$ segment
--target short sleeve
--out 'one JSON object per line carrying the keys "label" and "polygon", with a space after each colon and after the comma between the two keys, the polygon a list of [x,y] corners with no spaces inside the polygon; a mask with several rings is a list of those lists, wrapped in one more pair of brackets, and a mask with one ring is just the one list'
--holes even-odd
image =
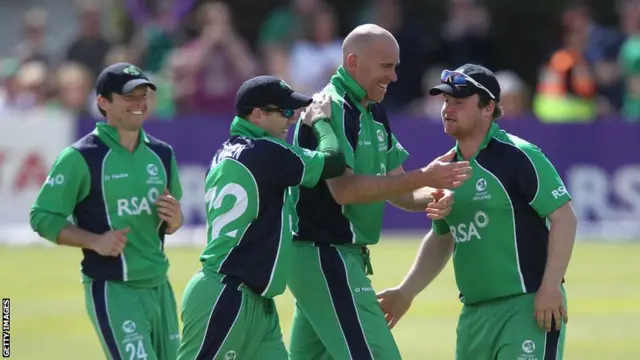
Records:
{"label": "short sleeve", "polygon": [[60,232],[68,223],[67,219],[73,212],[77,203],[86,197],[90,188],[90,179],[88,166],[80,153],[73,148],[69,147],[60,154],[52,166],[45,182],[42,186],[31,209],[31,224],[33,229],[46,239],[55,242]]}
{"label": "short sleeve", "polygon": [[444,235],[450,232],[450,229],[446,221],[447,220],[433,220],[432,223],[432,228],[435,234],[438,235]]}
{"label": "short sleeve", "polygon": [[323,171],[325,162],[325,155],[319,152],[298,147],[293,146],[289,146],[289,150],[296,156],[303,165],[302,172],[299,183],[293,185],[299,185],[307,187],[314,187],[318,182]]}
{"label": "short sleeve", "polygon": [[391,134],[391,146],[388,151],[387,164],[387,168],[391,170],[396,169],[401,166],[408,157],[409,153],[404,148],[396,138],[394,134]]}
{"label": "short sleeve", "polygon": [[319,180],[324,167],[324,155],[319,152],[290,145],[282,141],[268,140],[269,161],[272,163],[267,165],[264,170],[268,172],[268,177],[271,178],[273,183],[283,187],[298,186],[312,187],[316,185]]}
{"label": "short sleeve", "polygon": [[515,171],[519,188],[533,209],[542,217],[546,217],[566,203],[570,201],[571,197],[557,171],[545,154],[539,148],[534,145],[529,144],[521,148],[527,158],[525,161],[518,161],[519,167],[519,171]]}

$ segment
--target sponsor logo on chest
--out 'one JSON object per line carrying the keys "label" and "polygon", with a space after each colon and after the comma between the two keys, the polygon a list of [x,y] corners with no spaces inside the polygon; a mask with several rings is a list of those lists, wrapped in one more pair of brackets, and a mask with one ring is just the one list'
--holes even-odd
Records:
{"label": "sponsor logo on chest", "polygon": [[474,201],[490,200],[492,196],[489,193],[487,187],[488,187],[487,180],[484,178],[480,178],[476,181],[475,186],[475,193],[472,199]]}
{"label": "sponsor logo on chest", "polygon": [[149,163],[146,167],[147,172],[149,176],[150,177],[146,180],[146,184],[151,185],[161,185],[165,182],[159,177],[159,171],[158,166],[152,163]]}
{"label": "sponsor logo on chest", "polygon": [[378,145],[379,151],[386,151],[387,146],[384,133],[381,129],[378,129],[376,132],[376,136],[378,141]]}

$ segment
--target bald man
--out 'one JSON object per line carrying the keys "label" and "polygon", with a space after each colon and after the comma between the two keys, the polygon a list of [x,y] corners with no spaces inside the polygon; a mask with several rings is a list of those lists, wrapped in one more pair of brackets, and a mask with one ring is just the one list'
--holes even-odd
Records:
{"label": "bald man", "polygon": [[[469,176],[470,168],[467,162],[450,163],[453,153],[441,156],[422,169],[404,173],[402,164],[409,155],[393,135],[385,110],[380,105],[389,84],[397,79],[395,70],[399,62],[399,48],[395,39],[387,30],[375,25],[364,25],[356,28],[346,38],[343,45],[343,62],[325,89],[332,99],[330,122],[341,143],[348,167],[343,176],[322,182],[312,188],[296,188],[299,223],[294,228],[293,267],[288,284],[296,300],[290,347],[290,360],[368,359],[395,360],[401,357],[368,276],[373,274],[368,247],[379,241],[385,200],[407,211],[426,211],[431,219],[441,219],[450,212],[451,192],[436,189],[449,189],[461,185]],[[310,127],[298,122],[293,144],[309,149],[316,149],[317,142]]]}

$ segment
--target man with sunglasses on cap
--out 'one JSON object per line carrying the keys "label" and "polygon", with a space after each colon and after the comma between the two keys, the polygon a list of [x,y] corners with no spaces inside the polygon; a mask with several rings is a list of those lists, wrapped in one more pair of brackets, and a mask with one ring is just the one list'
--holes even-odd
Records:
{"label": "man with sunglasses on cap", "polygon": [[155,86],[140,69],[130,63],[117,63],[103,69],[96,82],[97,106],[107,121],[97,123],[95,130],[68,147],[58,156],[32,208],[30,216],[32,228],[43,237],[56,244],[81,248],[83,253],[81,268],[87,310],[107,358],[114,359],[176,359],[179,342],[179,330],[175,298],[168,276],[169,263],[164,251],[165,234],[172,234],[183,224],[179,201],[182,193],[175,156],[169,145],[147,134],[142,127],[148,113],[148,101],[149,89],[155,90]]}
{"label": "man with sunglasses on cap", "polygon": [[440,273],[452,254],[456,280],[463,305],[457,328],[456,360],[514,359],[519,358],[562,359],[565,335],[564,323],[568,320],[563,279],[570,260],[576,232],[577,222],[569,194],[553,165],[538,147],[500,129],[496,121],[501,115],[499,82],[491,71],[479,65],[467,64],[453,71],[443,70],[440,84],[429,90],[432,96],[443,95],[442,118],[445,132],[457,140],[454,150],[458,161],[468,160],[473,168],[473,178],[455,190],[453,209],[444,219],[434,221],[432,230],[426,235],[413,266],[400,286],[380,293],[381,305],[393,327],[406,312],[415,297]]}
{"label": "man with sunglasses on cap", "polygon": [[[259,76],[246,81],[238,91],[236,99],[237,115],[231,123],[231,136],[215,154],[205,181],[207,228],[207,244],[200,257],[202,268],[191,280],[185,289],[182,312],[184,326],[179,360],[208,359],[255,359],[288,360],[288,354],[283,343],[277,310],[273,298],[283,293],[291,270],[291,241],[297,225],[295,186],[310,187],[321,181],[342,175],[345,167],[344,156],[329,121],[331,110],[330,99],[325,95],[318,95],[312,98],[293,91],[284,81],[272,76]],[[297,119],[297,109],[306,108],[301,120],[311,128],[318,142],[317,148],[309,151],[286,143],[288,129]]]}

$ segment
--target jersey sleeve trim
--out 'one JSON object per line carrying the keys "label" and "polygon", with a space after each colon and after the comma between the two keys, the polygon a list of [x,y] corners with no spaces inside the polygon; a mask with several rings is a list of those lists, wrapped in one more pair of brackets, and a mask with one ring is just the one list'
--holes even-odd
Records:
{"label": "jersey sleeve trim", "polygon": [[300,180],[298,181],[298,185],[301,185],[305,178],[305,174],[306,168],[304,161],[297,153],[291,150],[291,148],[280,143],[267,138],[263,139],[266,140],[283,148],[289,152],[293,154],[299,159],[302,166],[302,170]]}
{"label": "jersey sleeve trim", "polygon": [[534,203],[538,196],[540,189],[540,179],[538,171],[535,165],[535,164],[531,158],[527,153],[527,152],[512,144],[501,140],[495,137],[494,136],[494,140],[510,146],[516,149],[520,152],[524,154],[529,161],[536,175],[536,190],[535,194],[532,199],[528,204],[531,205]]}

